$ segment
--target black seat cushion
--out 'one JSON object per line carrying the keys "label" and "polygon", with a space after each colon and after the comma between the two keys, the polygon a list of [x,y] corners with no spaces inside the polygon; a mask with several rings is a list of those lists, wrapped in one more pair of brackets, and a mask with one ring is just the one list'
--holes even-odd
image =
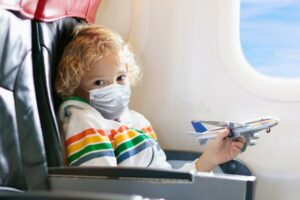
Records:
{"label": "black seat cushion", "polygon": [[33,60],[34,74],[36,89],[38,106],[39,110],[45,143],[48,165],[50,167],[64,165],[62,151],[62,146],[60,140],[59,127],[56,118],[56,111],[61,102],[61,100],[56,94],[54,90],[54,79],[56,74],[56,70],[63,52],[64,48],[71,38],[71,34],[73,30],[78,24],[85,23],[85,21],[77,18],[65,18],[49,23],[34,21],[32,26],[33,32]]}

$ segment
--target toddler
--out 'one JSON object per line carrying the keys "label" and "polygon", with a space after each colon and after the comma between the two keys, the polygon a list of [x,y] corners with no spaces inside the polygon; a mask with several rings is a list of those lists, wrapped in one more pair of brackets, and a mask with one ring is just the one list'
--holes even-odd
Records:
{"label": "toddler", "polygon": [[[142,115],[128,108],[131,93],[130,86],[134,85],[141,75],[133,55],[126,44],[118,34],[104,27],[93,25],[81,25],[75,28],[72,39],[65,48],[59,67],[55,83],[55,89],[59,96],[63,98],[63,102],[59,109],[58,115],[61,132],[65,145],[66,162],[72,166],[123,166],[165,168],[170,169],[171,165],[166,160],[165,153],[160,147],[155,133],[149,121]],[[196,161],[184,165],[180,170],[187,171],[191,170],[209,172],[217,165],[235,158],[239,153],[246,140],[233,141],[226,139],[229,131],[224,129],[216,139],[209,141],[202,155]]]}

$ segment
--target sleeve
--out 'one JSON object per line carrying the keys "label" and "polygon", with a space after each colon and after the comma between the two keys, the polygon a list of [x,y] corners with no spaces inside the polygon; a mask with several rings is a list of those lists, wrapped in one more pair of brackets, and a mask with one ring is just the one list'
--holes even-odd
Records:
{"label": "sleeve", "polygon": [[74,106],[64,107],[63,113],[60,117],[61,129],[62,135],[64,138],[66,159],[68,164],[72,166],[116,166],[116,160],[112,144],[109,138],[105,133],[103,123],[101,124],[98,116],[91,112],[88,112],[82,108]]}
{"label": "sleeve", "polygon": [[[154,165],[150,167],[158,168],[171,169],[173,169],[171,165],[167,160],[165,153],[161,148],[158,153],[158,157]],[[194,173],[198,172],[197,171],[197,169],[195,163],[197,160],[196,158],[196,160],[192,162],[188,162],[184,164],[181,168],[175,169],[175,170],[187,172]]]}
{"label": "sleeve", "polygon": [[185,164],[180,168],[178,170],[182,171],[186,171],[191,173],[195,173],[199,171],[197,170],[195,162],[197,161],[197,159],[192,162],[189,162]]}
{"label": "sleeve", "polygon": [[[149,121],[142,115],[141,114],[134,111],[131,111],[131,113],[137,126],[144,132],[157,141],[157,149],[158,149],[156,158],[152,165],[149,167],[153,168],[157,168],[172,169],[172,168],[171,164],[167,161],[167,158],[165,152],[160,147],[158,143],[157,137]],[[196,165],[195,166],[196,159],[195,161],[184,164],[181,168],[175,170],[190,172],[193,173],[197,172]]]}

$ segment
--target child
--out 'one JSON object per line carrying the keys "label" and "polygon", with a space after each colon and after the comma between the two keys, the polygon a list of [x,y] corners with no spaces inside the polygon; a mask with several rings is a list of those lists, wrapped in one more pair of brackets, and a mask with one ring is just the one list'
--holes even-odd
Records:
{"label": "child", "polygon": [[[74,166],[82,165],[89,166],[127,166],[161,168],[172,168],[166,160],[165,154],[158,144],[156,135],[147,119],[142,115],[128,108],[130,96],[130,86],[136,82],[140,74],[132,53],[119,35],[106,28],[95,25],[82,25],[75,29],[72,41],[66,47],[60,63],[55,84],[56,92],[65,100],[60,107],[58,115],[61,126],[61,132],[64,137],[66,156],[68,164]],[[216,139],[209,141],[203,154],[195,162],[184,165],[180,170],[210,171],[219,164],[235,158],[240,152],[245,140],[235,141],[226,140],[229,130],[223,130]]]}

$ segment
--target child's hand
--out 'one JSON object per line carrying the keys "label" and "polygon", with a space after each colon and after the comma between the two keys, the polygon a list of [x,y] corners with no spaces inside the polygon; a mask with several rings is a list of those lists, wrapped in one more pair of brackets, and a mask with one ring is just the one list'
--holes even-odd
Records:
{"label": "child's hand", "polygon": [[229,140],[227,137],[229,133],[229,129],[225,129],[220,132],[216,138],[207,142],[207,145],[203,153],[197,161],[196,163],[196,167],[198,171],[210,171],[220,164],[226,162],[235,158],[241,151],[241,149],[246,141],[245,138],[241,138],[237,141]]}

